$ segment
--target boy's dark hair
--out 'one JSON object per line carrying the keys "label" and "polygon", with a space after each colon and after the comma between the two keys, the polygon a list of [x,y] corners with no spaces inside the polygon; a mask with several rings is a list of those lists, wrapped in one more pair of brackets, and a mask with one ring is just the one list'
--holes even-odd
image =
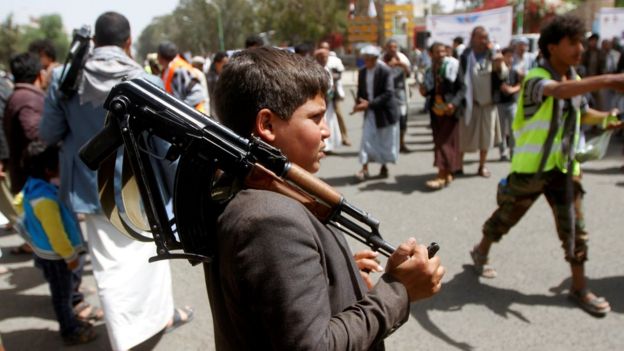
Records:
{"label": "boy's dark hair", "polygon": [[95,42],[97,46],[107,46],[111,45],[116,46],[123,47],[130,36],[131,32],[130,29],[130,25],[126,17],[116,12],[106,12],[98,17],[95,24]]}
{"label": "boy's dark hair", "polygon": [[504,55],[511,53],[515,52],[514,51],[513,48],[508,46],[509,47],[506,47],[501,50],[501,54]]}
{"label": "boy's dark hair", "polygon": [[329,87],[329,76],[326,70],[315,62],[284,50],[267,47],[260,47],[240,51],[233,56],[222,72],[215,91],[215,106],[217,116],[222,123],[240,135],[246,137],[250,136],[253,130],[256,116],[261,109],[267,108],[284,120],[289,119],[296,109],[319,94],[324,97]]}
{"label": "boy's dark hair", "polygon": [[299,55],[302,56],[306,56],[310,54],[313,50],[313,45],[309,43],[303,43],[296,45],[294,48],[294,52]]}
{"label": "boy's dark hair", "polygon": [[10,61],[10,70],[14,77],[14,83],[34,83],[41,69],[41,64],[38,55],[28,52],[14,55]]}
{"label": "boy's dark hair", "polygon": [[166,41],[159,44],[157,52],[158,52],[158,55],[165,59],[165,60],[170,61],[174,59],[178,54],[178,50],[177,46],[173,43],[169,41]]}
{"label": "boy's dark hair", "polygon": [[264,45],[264,40],[258,35],[251,35],[246,38],[245,43],[245,48],[258,47],[260,47]]}
{"label": "boy's dark hair", "polygon": [[429,50],[428,48],[429,53],[433,53],[433,51],[437,48],[435,47],[441,46],[445,47],[444,43],[438,42],[437,41],[430,45]]}
{"label": "boy's dark hair", "polygon": [[563,38],[567,37],[571,39],[582,39],[584,31],[584,22],[579,17],[571,15],[564,15],[560,16],[557,16],[549,22],[542,28],[538,42],[539,48],[545,59],[550,59],[550,53],[548,49],[548,45],[553,44],[558,44]]}
{"label": "boy's dark hair", "polygon": [[213,62],[216,63],[221,62],[224,58],[228,57],[227,53],[222,51],[220,51],[215,54],[213,58]]}
{"label": "boy's dark hair", "polygon": [[28,50],[30,52],[39,55],[44,54],[50,58],[51,60],[56,61],[56,50],[51,40],[47,39],[39,39],[41,40],[36,40],[30,43]]}
{"label": "boy's dark hair", "polygon": [[50,171],[54,172],[58,170],[59,156],[59,149],[55,146],[46,146],[42,141],[33,141],[26,148],[22,156],[22,163],[25,171],[28,176],[45,180],[48,178],[46,171]]}
{"label": "boy's dark hair", "polygon": [[453,39],[453,43],[457,44],[458,45],[463,44],[464,39],[462,38],[464,37],[458,36]]}

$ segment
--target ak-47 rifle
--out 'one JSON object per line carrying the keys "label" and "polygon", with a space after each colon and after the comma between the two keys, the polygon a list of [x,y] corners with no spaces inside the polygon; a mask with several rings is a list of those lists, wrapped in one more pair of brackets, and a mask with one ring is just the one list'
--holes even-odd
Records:
{"label": "ak-47 rifle", "polygon": [[[278,192],[299,201],[323,222],[333,226],[388,257],[396,249],[381,238],[379,231],[379,221],[351,204],[335,189],[288,160],[279,150],[254,137],[249,139],[241,137],[219,123],[180,101],[143,78],[120,83],[112,89],[104,105],[108,112],[104,129],[81,149],[80,157],[92,169],[100,169],[99,179],[101,200],[106,213],[117,228],[142,241],[155,240],[158,254],[149,261],[174,258],[184,258],[194,263],[209,262],[214,253],[214,227],[216,218],[227,203],[241,188],[263,189]],[[154,168],[154,152],[150,148],[151,139],[155,136],[171,144],[163,158],[178,162],[173,193],[173,219],[167,212],[162,191],[162,182]],[[114,191],[114,167],[117,149],[124,145],[124,166],[130,165],[135,177],[124,167],[122,182],[122,205],[110,206],[117,198]],[[127,205],[132,198],[123,194],[138,189],[147,223],[137,205]],[[432,257],[439,248],[434,242],[428,249]]]}

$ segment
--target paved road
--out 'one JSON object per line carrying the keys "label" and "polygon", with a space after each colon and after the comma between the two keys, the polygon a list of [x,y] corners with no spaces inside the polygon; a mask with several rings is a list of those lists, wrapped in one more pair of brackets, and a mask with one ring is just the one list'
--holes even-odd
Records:
{"label": "paved road", "polygon": [[[426,116],[416,113],[422,104],[421,98],[414,98],[407,140],[412,153],[400,157],[398,164],[390,167],[391,178],[355,184],[352,177],[358,168],[357,147],[361,133],[361,115],[348,116],[347,124],[354,146],[342,149],[324,161],[320,176],[340,190],[353,203],[375,215],[381,222],[382,233],[389,242],[397,244],[412,235],[422,242],[438,241],[442,248],[439,254],[447,268],[443,289],[435,298],[412,305],[410,321],[385,341],[388,350],[590,350],[624,350],[624,268],[622,256],[624,249],[624,173],[620,172],[622,139],[614,140],[608,158],[586,165],[584,174],[586,223],[591,239],[587,271],[594,289],[608,298],[614,311],[602,320],[594,318],[575,307],[566,299],[569,271],[557,238],[550,210],[543,199],[539,200],[509,236],[493,248],[491,258],[500,275],[495,280],[479,280],[470,269],[468,251],[479,238],[481,226],[495,208],[495,192],[498,179],[506,175],[510,164],[498,162],[498,151],[491,152],[489,165],[493,175],[490,179],[476,177],[476,155],[468,155],[465,169],[467,176],[457,180],[448,188],[438,192],[428,192],[423,183],[434,175],[431,137]],[[0,276],[0,332],[8,350],[49,349],[61,348],[46,286],[29,259],[8,254],[8,249],[20,243],[16,235],[0,235],[0,244],[5,256],[0,261],[12,268],[12,274]],[[212,325],[201,267],[191,267],[185,260],[172,262],[176,304],[195,306],[197,316],[192,323],[170,334],[157,336],[143,349],[170,350],[214,350]],[[109,350],[104,326],[100,324],[97,329],[101,336],[97,342],[74,350]],[[353,101],[346,101],[343,110],[350,111]],[[91,272],[87,271],[86,282],[93,285]],[[378,173],[378,166],[372,165],[372,174]]]}

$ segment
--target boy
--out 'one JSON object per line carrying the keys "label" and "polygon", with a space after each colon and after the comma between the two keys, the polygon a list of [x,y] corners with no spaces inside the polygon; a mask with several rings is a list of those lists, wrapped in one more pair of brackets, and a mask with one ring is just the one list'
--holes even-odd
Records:
{"label": "boy", "polygon": [[25,231],[29,242],[32,246],[35,254],[35,265],[41,269],[49,285],[55,314],[60,325],[60,333],[66,345],[81,344],[91,342],[96,338],[96,334],[89,323],[77,320],[72,307],[72,298],[74,287],[72,271],[79,266],[80,255],[85,251],[79,227],[72,213],[58,200],[58,188],[48,181],[58,175],[58,149],[54,147],[46,147],[40,142],[35,141],[29,144],[24,153],[23,163],[28,177],[23,189],[23,198],[22,203]]}
{"label": "boy", "polygon": [[544,58],[539,66],[529,71],[523,82],[513,126],[516,142],[509,176],[500,182],[497,196],[498,208],[484,224],[482,239],[470,253],[477,273],[484,278],[493,278],[497,275],[495,269],[488,265],[488,254],[492,244],[499,241],[523,216],[542,193],[552,208],[562,246],[567,249],[565,258],[570,264],[572,279],[569,297],[588,313],[598,316],[605,316],[611,309],[606,299],[597,296],[588,288],[584,270],[584,262],[588,259],[587,246],[588,234],[585,230],[582,206],[583,189],[579,164],[573,159],[576,146],[578,142],[579,124],[600,124],[611,113],[592,110],[582,98],[583,94],[605,88],[624,90],[624,74],[598,76],[580,80],[573,67],[580,63],[583,50],[582,40],[585,27],[580,19],[574,16],[564,15],[555,18],[541,30],[539,46]]}
{"label": "boy", "polygon": [[[381,271],[374,252],[367,250],[352,256],[343,235],[322,224],[298,202],[273,192],[246,189],[237,193],[219,217],[216,226],[216,258],[205,266],[206,280],[213,315],[217,350],[242,350],[347,349],[362,350],[382,348],[384,338],[406,321],[409,315],[409,302],[431,296],[440,289],[440,280],[445,272],[437,256],[428,260],[426,248],[411,239],[401,245],[388,261],[386,271],[375,285],[368,289],[360,274],[369,275],[357,270]],[[225,68],[216,90],[216,115],[225,125],[246,138],[253,135],[278,148],[294,163],[313,173],[319,170],[326,139],[329,134],[324,116],[326,108],[325,99],[329,78],[323,67],[291,53],[267,47],[241,51],[235,55]]]}

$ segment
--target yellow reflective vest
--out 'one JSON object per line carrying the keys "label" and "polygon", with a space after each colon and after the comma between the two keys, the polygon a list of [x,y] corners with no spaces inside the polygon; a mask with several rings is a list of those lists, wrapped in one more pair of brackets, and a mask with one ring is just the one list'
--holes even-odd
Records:
{"label": "yellow reflective vest", "polygon": [[[533,174],[538,172],[544,150],[544,145],[547,139],[553,114],[553,105],[557,101],[551,96],[546,97],[533,115],[525,115],[524,98],[525,85],[530,79],[537,78],[552,79],[549,71],[539,66],[529,71],[523,82],[522,89],[520,93],[517,110],[512,127],[515,139],[515,144],[511,167],[511,172],[518,173]],[[557,130],[550,153],[544,167],[543,172],[557,169],[567,174],[567,160],[568,156],[563,153],[562,148],[564,123],[562,122]],[[572,147],[576,148],[578,144],[581,112],[576,108],[576,128]],[[580,175],[579,162],[574,161],[574,175]],[[562,121],[569,117],[564,110]]]}

